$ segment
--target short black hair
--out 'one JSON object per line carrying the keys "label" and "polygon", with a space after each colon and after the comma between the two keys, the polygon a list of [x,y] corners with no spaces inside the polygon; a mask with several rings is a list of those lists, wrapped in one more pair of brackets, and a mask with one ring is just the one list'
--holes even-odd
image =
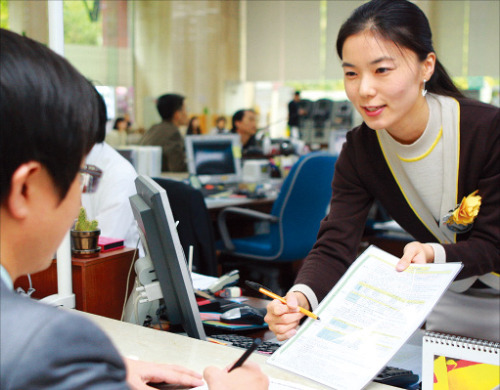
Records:
{"label": "short black hair", "polygon": [[94,89],[98,104],[98,110],[99,126],[96,139],[96,143],[101,143],[105,141],[106,132],[107,114],[107,110],[104,98],[102,96],[96,89]]}
{"label": "short black hair", "polygon": [[0,183],[0,202],[4,201],[10,191],[11,179],[13,174],[19,166],[30,161],[40,162],[47,170],[52,179],[61,199],[65,197],[79,170],[82,160],[95,144],[100,125],[99,106],[95,88],[65,59],[43,45],[33,40],[4,29],[0,29]]}
{"label": "short black hair", "polygon": [[113,127],[113,129],[118,129],[118,124],[121,122],[127,122],[127,126],[128,124],[127,120],[123,117],[117,117],[115,120]]}
{"label": "short black hair", "polygon": [[256,113],[255,112],[253,109],[241,109],[243,110],[239,110],[233,115],[232,120],[232,127],[231,131],[232,133],[236,133],[236,122],[239,121],[243,120],[244,117],[246,112]]}
{"label": "short black hair", "polygon": [[163,120],[167,121],[171,121],[175,113],[176,112],[182,109],[184,102],[185,97],[181,95],[177,94],[167,94],[160,96],[157,100],[157,108],[158,112]]}
{"label": "short black hair", "polygon": [[240,110],[236,111],[232,118],[232,127],[231,131],[232,133],[236,133],[236,122],[242,120],[246,111],[248,111],[245,109]]}

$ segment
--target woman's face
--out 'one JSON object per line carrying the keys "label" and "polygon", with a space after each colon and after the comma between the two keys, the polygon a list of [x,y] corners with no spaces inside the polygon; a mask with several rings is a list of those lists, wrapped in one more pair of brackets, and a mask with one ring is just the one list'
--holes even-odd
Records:
{"label": "woman's face", "polygon": [[[428,80],[433,71],[435,56],[432,52],[427,59],[421,62],[413,51],[403,48],[399,48],[392,42],[379,37],[368,31],[363,31],[346,39],[342,49],[345,89],[348,97],[369,127],[375,130],[386,129],[396,140],[406,143],[412,142],[417,139],[425,129],[428,118],[428,108],[424,98],[421,93],[424,79]],[[429,64],[433,66],[429,74]]]}
{"label": "woman's face", "polygon": [[123,131],[127,129],[127,127],[128,123],[124,120],[122,120],[117,123],[117,128],[119,131]]}

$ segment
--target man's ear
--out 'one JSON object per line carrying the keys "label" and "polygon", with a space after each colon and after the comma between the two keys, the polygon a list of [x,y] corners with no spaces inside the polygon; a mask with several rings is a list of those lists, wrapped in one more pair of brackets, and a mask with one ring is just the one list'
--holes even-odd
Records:
{"label": "man's ear", "polygon": [[26,217],[29,211],[29,203],[30,187],[33,182],[33,177],[43,169],[39,162],[31,161],[30,162],[20,165],[15,171],[11,178],[11,188],[6,203],[8,210],[14,218],[18,218],[21,219]]}

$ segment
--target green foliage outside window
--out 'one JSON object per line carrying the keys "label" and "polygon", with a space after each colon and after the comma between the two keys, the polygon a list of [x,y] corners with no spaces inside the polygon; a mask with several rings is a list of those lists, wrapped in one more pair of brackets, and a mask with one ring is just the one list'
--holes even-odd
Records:
{"label": "green foliage outside window", "polygon": [[0,0],[0,27],[3,28],[8,29],[9,27],[9,19],[8,4],[8,0]]}
{"label": "green foliage outside window", "polygon": [[88,9],[92,9],[95,1],[82,0],[78,1],[63,1],[64,23],[64,38],[66,44],[76,44],[97,46],[102,45],[102,17],[99,17],[97,21],[93,22],[90,17]]}

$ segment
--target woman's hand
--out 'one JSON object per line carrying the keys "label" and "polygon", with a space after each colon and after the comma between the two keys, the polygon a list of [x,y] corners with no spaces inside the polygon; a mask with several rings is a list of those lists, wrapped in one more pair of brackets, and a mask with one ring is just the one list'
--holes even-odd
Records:
{"label": "woman's hand", "polygon": [[267,313],[264,319],[269,326],[269,329],[274,332],[278,340],[282,341],[290,338],[296,334],[296,329],[299,325],[300,321],[304,316],[298,309],[299,305],[304,308],[309,310],[309,303],[304,295],[299,292],[289,292],[285,297],[287,304],[285,305],[278,300],[274,300],[267,305]]}
{"label": "woman's hand", "polygon": [[267,376],[261,372],[260,368],[257,364],[247,361],[241,366],[228,373],[228,369],[222,370],[215,367],[207,367],[204,371],[204,377],[210,390],[238,390],[242,389],[263,390],[267,390],[269,386],[269,380]]}
{"label": "woman's hand", "polygon": [[434,252],[433,248],[429,245],[415,241],[407,244],[404,249],[404,253],[402,257],[396,266],[396,271],[402,271],[406,270],[411,263],[415,263],[420,264],[430,263],[434,262]]}
{"label": "woman's hand", "polygon": [[132,390],[140,390],[153,389],[153,387],[148,386],[147,383],[168,383],[191,387],[195,387],[203,385],[202,376],[196,372],[180,366],[167,364],[159,364],[124,358],[124,360],[127,370],[127,382]]}

